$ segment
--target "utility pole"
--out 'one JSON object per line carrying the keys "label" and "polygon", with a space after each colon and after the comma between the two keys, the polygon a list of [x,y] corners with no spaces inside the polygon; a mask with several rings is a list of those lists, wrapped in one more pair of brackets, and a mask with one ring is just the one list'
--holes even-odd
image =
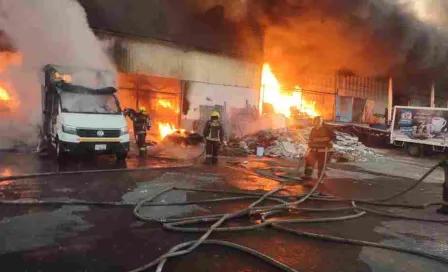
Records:
{"label": "utility pole", "polygon": [[389,80],[388,98],[388,114],[386,122],[389,124],[391,123],[392,119],[392,115],[393,109],[392,111],[393,105],[393,80],[391,77]]}
{"label": "utility pole", "polygon": [[431,108],[435,108],[435,85],[433,81],[431,87],[430,102],[430,106]]}

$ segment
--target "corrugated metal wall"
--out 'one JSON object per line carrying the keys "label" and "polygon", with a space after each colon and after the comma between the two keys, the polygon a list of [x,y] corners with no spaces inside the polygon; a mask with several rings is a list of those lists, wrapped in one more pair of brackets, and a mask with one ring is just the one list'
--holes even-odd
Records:
{"label": "corrugated metal wall", "polygon": [[374,109],[374,113],[380,114],[384,114],[385,108],[387,108],[388,100],[388,85],[387,81],[375,80],[374,79],[351,76],[339,76],[337,81],[338,95],[341,96],[348,96],[372,100],[375,102]]}
{"label": "corrugated metal wall", "polygon": [[127,53],[124,57],[124,68],[128,73],[149,74],[155,76],[167,78],[173,78],[195,82],[211,84],[252,88],[259,86],[260,76],[260,69],[256,64],[219,55],[215,55],[197,51],[185,51],[180,48],[169,44],[165,44],[154,41],[135,41],[127,40],[125,43]]}

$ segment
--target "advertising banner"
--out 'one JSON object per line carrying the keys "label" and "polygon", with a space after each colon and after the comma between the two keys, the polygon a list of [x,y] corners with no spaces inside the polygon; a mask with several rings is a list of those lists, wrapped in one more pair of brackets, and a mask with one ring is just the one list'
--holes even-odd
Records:
{"label": "advertising banner", "polygon": [[430,144],[445,144],[445,141],[448,136],[448,110],[425,108],[420,109],[412,108],[397,108],[393,130],[393,135],[396,140],[401,140],[405,141],[406,139],[413,140],[421,140],[426,141]]}

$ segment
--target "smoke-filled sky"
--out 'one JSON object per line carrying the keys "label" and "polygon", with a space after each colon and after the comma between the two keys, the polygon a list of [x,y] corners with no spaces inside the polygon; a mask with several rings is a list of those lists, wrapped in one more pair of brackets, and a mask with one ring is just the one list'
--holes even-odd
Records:
{"label": "smoke-filled sky", "polygon": [[264,59],[272,64],[274,70],[284,82],[295,82],[298,76],[333,73],[338,70],[347,70],[363,76],[394,76],[399,78],[432,80],[440,81],[448,63],[447,51],[448,39],[448,1],[442,0],[275,0],[185,0],[201,12],[205,11],[217,5],[225,6],[226,18],[231,21],[245,21],[254,19],[264,27]]}
{"label": "smoke-filled sky", "polygon": [[[77,67],[92,68],[102,70],[114,70],[113,65],[103,51],[101,45],[89,27],[84,9],[76,1],[70,0],[0,0],[0,27],[1,33],[0,46],[0,85],[8,91],[9,95],[16,106],[6,114],[0,114],[0,144],[4,146],[8,139],[19,139],[23,141],[35,141],[37,135],[35,126],[41,121],[41,94],[40,81],[43,77],[41,70],[45,64],[58,64]],[[15,54],[8,52],[14,50],[21,53]]]}
{"label": "smoke-filled sky", "polygon": [[[242,55],[250,59],[258,61],[262,58],[272,64],[274,71],[285,84],[296,84],[299,76],[322,74],[330,74],[342,69],[366,76],[392,76],[400,78],[432,80],[439,81],[448,65],[446,43],[447,45],[448,1],[444,0],[161,0],[157,1],[137,0],[78,0],[86,10],[90,25],[94,28],[137,36],[145,36],[158,39],[164,39],[199,49]],[[261,36],[264,36],[264,54],[260,54]],[[261,28],[264,35],[259,34]],[[2,0],[8,2],[14,0]]]}
{"label": "smoke-filled sky", "polygon": [[[79,0],[87,10],[89,21],[92,27],[117,32],[168,40],[194,48],[243,55],[247,58],[259,61],[261,57],[273,64],[273,69],[285,82],[299,75],[328,74],[343,69],[367,76],[406,76],[427,75],[438,76],[444,72],[445,63],[447,59],[445,45],[447,38],[445,24],[448,20],[448,5],[446,0],[164,0],[156,1],[134,0]],[[264,39],[264,55],[260,53],[262,35]],[[264,36],[259,32],[262,28]]]}

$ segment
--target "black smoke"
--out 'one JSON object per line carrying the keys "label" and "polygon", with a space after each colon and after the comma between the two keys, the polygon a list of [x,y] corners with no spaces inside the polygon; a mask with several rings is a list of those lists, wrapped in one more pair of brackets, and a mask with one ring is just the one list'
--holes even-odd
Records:
{"label": "black smoke", "polygon": [[[411,87],[429,90],[430,83],[434,81],[442,90],[446,84],[444,76],[448,71],[447,29],[448,15],[448,1],[439,0],[287,0],[228,0],[224,6],[230,19],[248,22],[253,21],[263,29],[264,49],[264,59],[272,65],[282,82],[295,83],[302,77],[313,76],[317,74],[331,74],[341,70],[362,76],[377,77],[393,77],[403,84],[398,87],[404,90]],[[428,13],[426,17],[419,14],[415,8],[417,2],[426,4]],[[203,10],[210,7],[212,2],[224,2],[222,1],[203,1],[197,0],[196,5]]]}
{"label": "black smoke", "polygon": [[[254,61],[266,61],[271,63],[275,73],[279,75],[282,82],[295,83],[301,78],[318,74],[331,74],[341,70],[362,76],[383,77],[393,76],[396,80],[429,89],[428,85],[433,81],[443,86],[448,64],[446,44],[448,31],[441,26],[447,22],[447,1],[441,0],[233,0],[163,0],[156,1],[137,0],[79,0],[86,10],[90,25],[94,28],[139,37],[165,40],[191,48],[245,58]],[[436,13],[429,17],[429,22],[420,18],[413,8],[414,3],[424,1],[433,5],[431,11]]]}
{"label": "black smoke", "polygon": [[188,0],[162,0],[158,1],[138,0],[78,0],[86,11],[90,26],[97,31],[104,31],[137,39],[147,38],[170,42],[182,46],[187,50],[193,49],[245,58],[252,55],[253,50],[244,51],[249,47],[240,46],[246,42],[241,37],[251,40],[258,37],[251,32],[257,27],[249,27],[245,18],[242,22],[229,19],[228,16],[232,11],[223,5],[213,4],[203,10],[196,5],[196,1]]}

